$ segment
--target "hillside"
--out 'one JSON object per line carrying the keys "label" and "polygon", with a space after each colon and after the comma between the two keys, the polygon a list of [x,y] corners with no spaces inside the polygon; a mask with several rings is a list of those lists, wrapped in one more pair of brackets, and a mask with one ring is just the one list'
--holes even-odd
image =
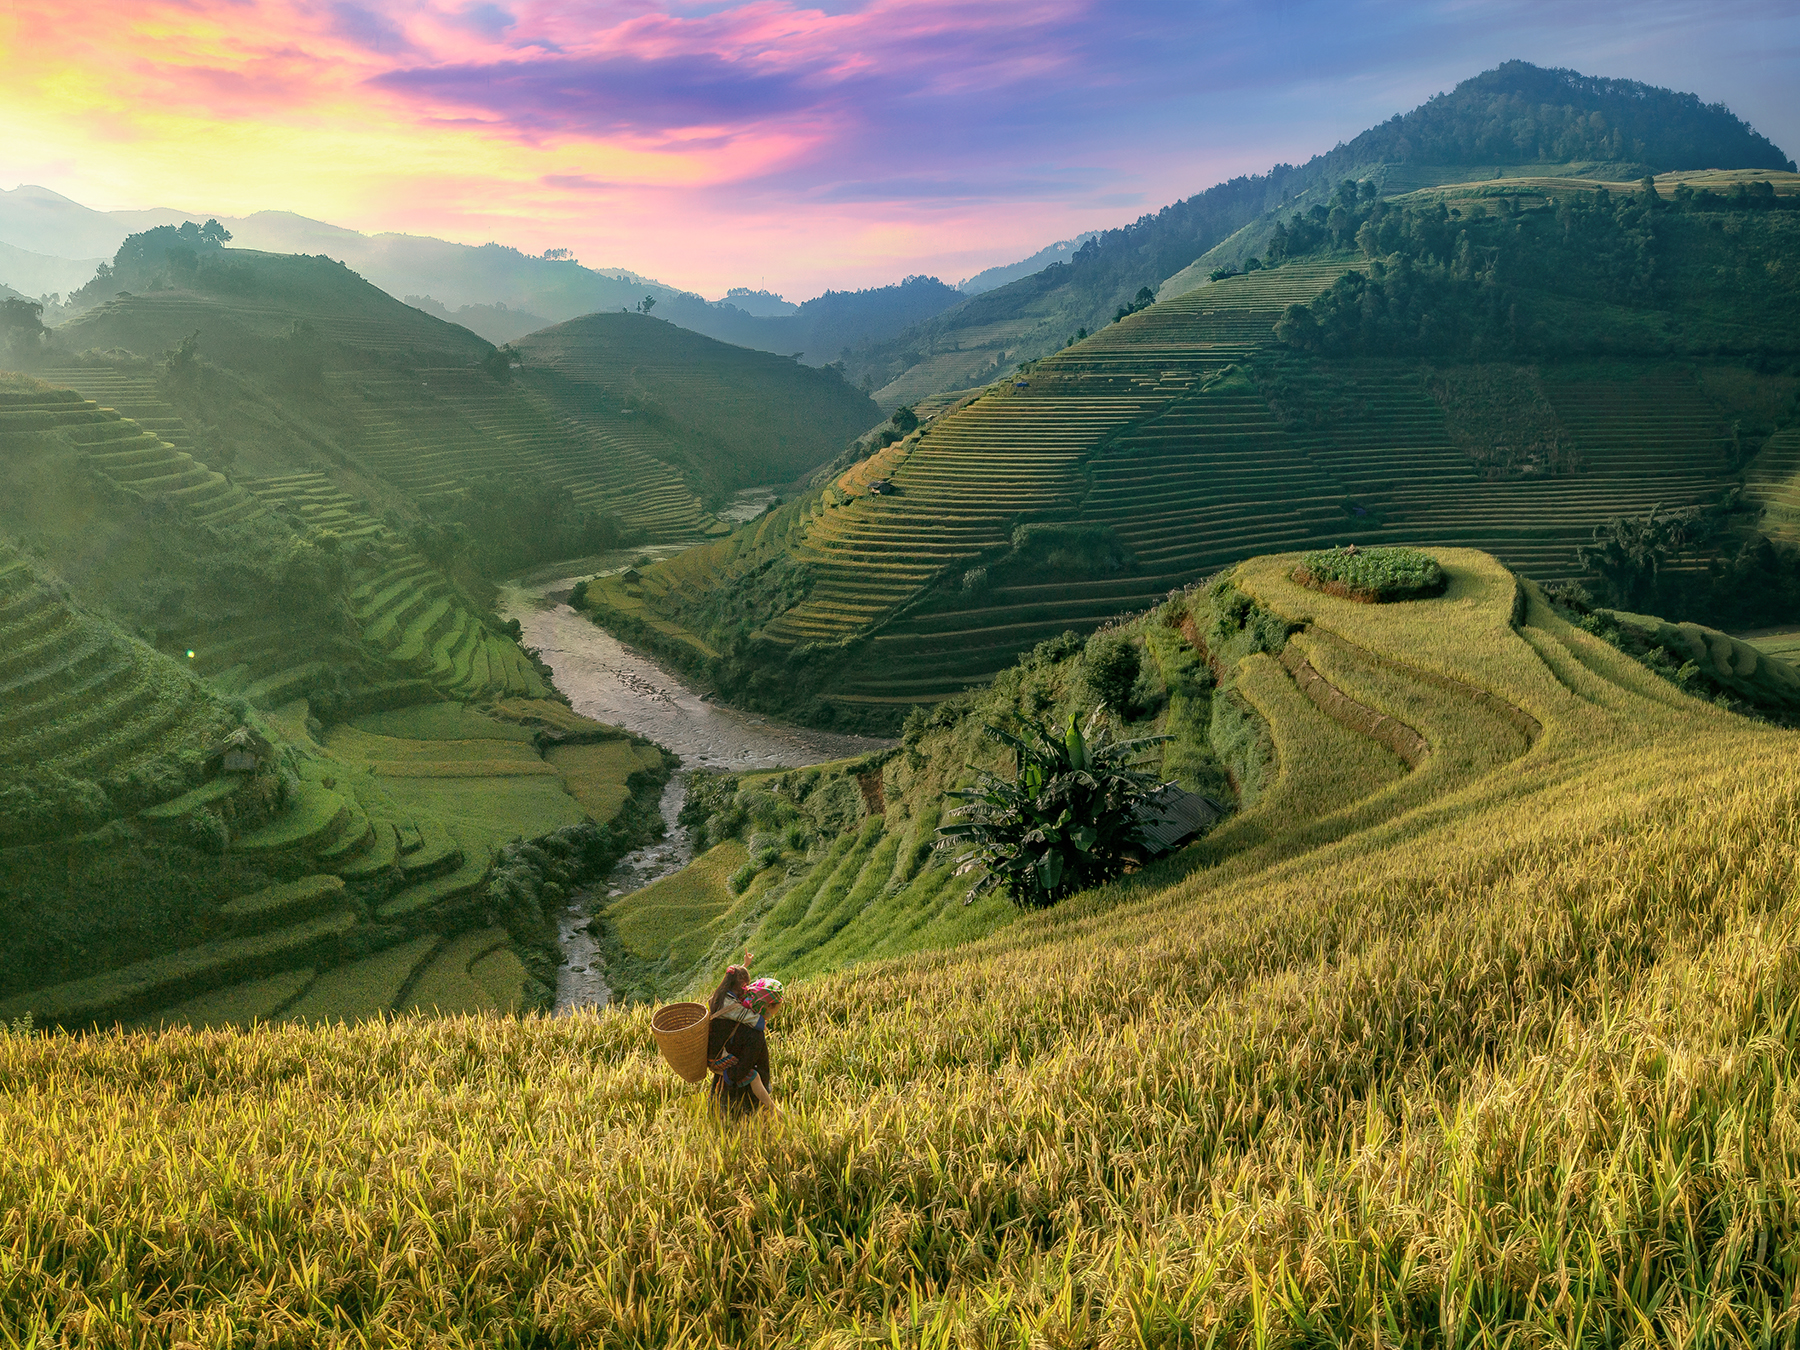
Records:
{"label": "hillside", "polygon": [[809,473],[882,418],[865,393],[846,385],[840,371],[814,369],[789,358],[721,343],[648,315],[595,313],[533,334],[513,345],[523,365],[522,382],[547,405],[569,418],[620,437],[640,437],[650,453],[678,467],[711,499],[745,486],[785,482]]}
{"label": "hillside", "polygon": [[1261,251],[1277,216],[1327,203],[1337,184],[1346,178],[1374,182],[1384,195],[1394,196],[1441,184],[1519,175],[1567,175],[1630,181],[1649,173],[1729,167],[1794,172],[1792,159],[1720,105],[1702,105],[1694,95],[1509,61],[1298,166],[1276,165],[1266,174],[1234,178],[1126,226],[1101,232],[1069,259],[982,295],[850,358],[851,377],[871,381],[884,408],[981,382],[1055,350],[1079,330],[1096,331],[1145,286],[1154,291],[1200,256],[1221,247],[1221,261],[1238,262]]}
{"label": "hillside", "polygon": [[[1697,193],[1677,175],[1659,181],[1656,207],[1637,189],[1537,180],[1444,187],[1389,200],[1346,186],[1336,242],[1321,210],[1283,230],[1300,253],[1145,308],[942,413],[914,433],[727,540],[587,592],[604,622],[629,628],[740,697],[871,724],[989,677],[1036,641],[1148,605],[1172,588],[1270,547],[1390,541],[1481,546],[1535,578],[1572,577],[1597,525],[1662,509],[1700,508],[1690,543],[1669,558],[1658,600],[1704,623],[1723,595],[1706,583],[1708,557],[1728,562],[1759,536],[1759,501],[1732,497],[1746,463],[1766,439],[1773,457],[1800,413],[1791,366],[1800,351],[1789,269],[1797,212]],[[1394,328],[1329,328],[1356,312],[1360,290],[1393,299]],[[698,661],[668,634],[672,625],[719,652],[738,642],[729,660]],[[1495,261],[1478,276],[1454,263],[1478,246]],[[1754,603],[1777,606],[1772,578]],[[1286,318],[1296,304],[1314,330]]]}
{"label": "hillside", "polygon": [[[555,336],[534,349],[551,355],[516,382],[502,357],[473,333],[397,301],[330,259],[255,254],[222,246],[190,224],[128,239],[108,273],[88,288],[101,302],[54,328],[29,364],[54,381],[209,442],[207,449],[261,478],[322,471],[334,487],[412,525],[421,516],[455,519],[473,482],[497,475],[530,490],[566,494],[572,511],[608,519],[609,540],[691,538],[723,530],[710,514],[736,486],[790,479],[826,460],[880,416],[871,403],[831,373],[797,370],[792,361],[722,345],[637,316],[602,316],[590,321],[612,334],[593,354],[609,363],[605,384],[593,388],[580,358],[569,364]],[[515,560],[516,565],[598,550],[586,545]],[[544,378],[561,364],[578,383]],[[703,405],[687,397],[689,384],[708,392]],[[166,363],[182,351],[179,377]]]}
{"label": "hillside", "polygon": [[[424,988],[442,1007],[522,1007],[542,999],[554,959],[541,890],[598,869],[660,827],[653,803],[667,772],[662,754],[551,702],[544,672],[470,590],[320,470],[245,477],[209,467],[188,429],[142,376],[85,370],[139,399],[145,422],[41,381],[0,373],[0,872],[0,1001],[22,997],[43,1018],[73,1025],[140,1017],[352,1016],[376,1013]],[[250,763],[234,766],[227,737],[252,732]],[[465,976],[430,972],[461,960]],[[485,983],[464,978],[484,960]]]}
{"label": "hillside", "polygon": [[[1375,1323],[1395,1343],[1675,1339],[1704,1326],[1731,1340],[1778,1339],[1795,1257],[1785,1215],[1800,1191],[1785,1141],[1796,1054],[1790,861],[1800,840],[1791,736],[1695,701],[1557,615],[1541,591],[1476,553],[1442,552],[1450,587],[1437,599],[1368,607],[1296,587],[1289,558],[1257,559],[1231,578],[1243,606],[1196,591],[1143,630],[1160,667],[1191,672],[1204,653],[1267,748],[1261,796],[1203,842],[1114,886],[952,947],[792,980],[772,1046],[781,1120],[723,1133],[702,1125],[699,1097],[655,1059],[646,1010],[550,1021],[483,1018],[120,1038],[0,1037],[0,1140],[33,1164],[0,1172],[0,1236],[35,1253],[0,1292],[0,1313],[22,1338],[119,1338],[150,1318],[166,1337],[610,1342],[623,1345],[1350,1343]],[[958,923],[961,887],[909,894],[915,825],[889,816],[856,827],[875,844],[776,906],[818,935],[902,894],[926,928]],[[922,729],[881,771],[889,802],[908,798],[905,777],[961,751],[956,725]],[[1379,714],[1418,733],[1411,763],[1369,735]],[[1064,666],[1054,660],[1018,683],[1060,709]],[[182,1137],[195,1166],[173,1167],[145,1140],[152,1130]]]}

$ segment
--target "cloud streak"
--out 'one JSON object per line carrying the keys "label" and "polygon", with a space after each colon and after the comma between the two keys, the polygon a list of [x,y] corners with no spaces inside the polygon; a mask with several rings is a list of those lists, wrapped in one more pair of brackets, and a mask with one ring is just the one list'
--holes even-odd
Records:
{"label": "cloud streak", "polygon": [[355,225],[542,247],[573,244],[588,260],[631,267],[710,292],[761,279],[800,295],[927,270],[953,278],[1164,204],[1234,174],[1305,157],[1510,56],[1668,84],[1727,102],[1795,154],[1800,118],[1788,92],[1800,39],[1800,20],[1784,0],[1646,0],[1579,7],[1529,0],[1476,5],[1460,0],[1186,0],[1049,0],[1027,7],[984,0],[723,0],[91,0],[75,23],[55,5],[19,7],[0,42],[0,124],[16,174],[99,205],[185,204],[240,213],[274,206]]}

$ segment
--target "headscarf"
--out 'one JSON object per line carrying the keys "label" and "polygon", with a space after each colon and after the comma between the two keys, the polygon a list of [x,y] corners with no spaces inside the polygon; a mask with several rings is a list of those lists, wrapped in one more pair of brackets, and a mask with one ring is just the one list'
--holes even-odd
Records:
{"label": "headscarf", "polygon": [[743,992],[742,998],[743,1004],[760,1015],[766,1016],[778,1007],[783,997],[783,988],[780,981],[771,977],[763,977],[752,982]]}

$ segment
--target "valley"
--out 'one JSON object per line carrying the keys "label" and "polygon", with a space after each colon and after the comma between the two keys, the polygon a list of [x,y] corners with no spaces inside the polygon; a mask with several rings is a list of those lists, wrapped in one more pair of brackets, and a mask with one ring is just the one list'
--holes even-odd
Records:
{"label": "valley", "polygon": [[[1723,106],[1667,89],[1508,61],[1307,161],[1231,181],[949,288],[929,276],[794,303],[742,286],[719,301],[547,251],[338,229],[292,214],[99,213],[25,187],[0,199],[0,268],[131,226],[85,283],[47,305],[0,294],[0,1284],[0,1341],[25,1345],[834,1347],[1791,1344],[1800,1284],[1800,910],[1800,178],[1782,150]],[[680,1077],[657,1010],[705,997],[748,951],[785,990],[715,1038]],[[744,1117],[691,1080],[706,1065],[749,1100]]]}

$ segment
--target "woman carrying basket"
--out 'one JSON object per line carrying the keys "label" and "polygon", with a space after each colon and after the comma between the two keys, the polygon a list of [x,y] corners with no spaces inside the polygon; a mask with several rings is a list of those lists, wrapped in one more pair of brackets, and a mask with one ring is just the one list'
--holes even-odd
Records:
{"label": "woman carrying basket", "polygon": [[779,1005],[782,995],[780,981],[767,978],[751,981],[748,971],[754,955],[747,951],[742,964],[730,967],[709,1000],[708,1068],[713,1073],[712,1094],[716,1104],[727,1111],[746,1111],[758,1104],[778,1115],[779,1111],[769,1092],[770,1071],[766,1035],[766,1016]]}

